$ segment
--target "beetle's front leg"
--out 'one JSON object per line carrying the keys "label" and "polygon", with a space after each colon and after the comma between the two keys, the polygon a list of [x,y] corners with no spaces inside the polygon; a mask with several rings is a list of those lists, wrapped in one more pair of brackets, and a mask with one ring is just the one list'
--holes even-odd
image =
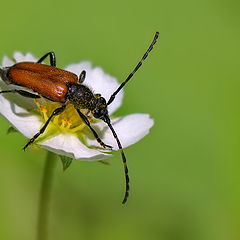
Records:
{"label": "beetle's front leg", "polygon": [[112,149],[112,146],[106,144],[102,142],[102,141],[95,130],[94,130],[90,124],[90,123],[87,117],[78,109],[76,109],[79,115],[84,122],[90,129],[98,142],[102,147]]}
{"label": "beetle's front leg", "polygon": [[27,150],[25,149],[31,144],[42,134],[43,134],[47,127],[53,117],[60,114],[65,110],[66,106],[67,105],[64,105],[54,110],[53,112],[44,125],[37,134],[34,135],[24,147],[23,150]]}

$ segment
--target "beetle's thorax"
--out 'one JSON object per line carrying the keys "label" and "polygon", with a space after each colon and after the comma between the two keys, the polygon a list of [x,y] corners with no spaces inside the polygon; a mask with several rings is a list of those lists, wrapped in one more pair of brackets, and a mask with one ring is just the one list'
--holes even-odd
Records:
{"label": "beetle's thorax", "polygon": [[74,105],[75,108],[80,109],[85,109],[92,110],[94,109],[96,105],[96,101],[93,93],[88,87],[82,84],[70,84],[68,88],[67,99],[70,103]]}
{"label": "beetle's thorax", "polygon": [[104,118],[108,117],[108,113],[106,100],[99,94],[95,94],[86,86],[82,84],[76,83],[78,84],[71,84],[68,86],[67,101],[72,104],[73,104],[75,108],[80,110],[82,109],[86,109],[90,110],[95,118],[103,119]]}

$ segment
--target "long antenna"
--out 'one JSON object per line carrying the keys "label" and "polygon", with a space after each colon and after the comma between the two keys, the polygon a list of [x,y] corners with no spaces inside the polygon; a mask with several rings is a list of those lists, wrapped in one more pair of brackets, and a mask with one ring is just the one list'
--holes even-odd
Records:
{"label": "long antenna", "polygon": [[113,93],[108,101],[107,105],[110,105],[113,101],[115,98],[115,97],[118,93],[125,85],[133,76],[136,72],[141,66],[143,62],[148,56],[148,55],[151,51],[153,48],[153,47],[157,41],[159,34],[159,32],[156,32],[154,38],[149,47],[143,56],[134,69],[128,76],[125,81],[121,83],[121,84],[115,92]]}
{"label": "long antenna", "polygon": [[121,204],[125,204],[127,201],[129,194],[130,187],[129,184],[129,179],[127,163],[126,157],[123,150],[121,143],[114,129],[111,124],[109,117],[107,117],[105,116],[104,122],[105,121],[112,132],[113,135],[116,140],[116,141],[118,145],[119,150],[121,151],[121,155],[124,168],[125,178],[125,187],[126,185],[124,198]]}

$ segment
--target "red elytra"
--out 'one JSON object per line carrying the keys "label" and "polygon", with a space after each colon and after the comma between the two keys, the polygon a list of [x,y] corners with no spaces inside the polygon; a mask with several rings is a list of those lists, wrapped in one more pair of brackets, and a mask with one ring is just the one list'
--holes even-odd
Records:
{"label": "red elytra", "polygon": [[68,88],[67,84],[71,83],[74,84],[78,82],[78,77],[76,74],[51,66],[43,64],[30,62],[21,62],[9,67],[7,75],[9,81],[13,84],[31,89],[32,90],[42,96],[55,102],[62,102],[62,103],[66,102],[66,96],[68,92]]}

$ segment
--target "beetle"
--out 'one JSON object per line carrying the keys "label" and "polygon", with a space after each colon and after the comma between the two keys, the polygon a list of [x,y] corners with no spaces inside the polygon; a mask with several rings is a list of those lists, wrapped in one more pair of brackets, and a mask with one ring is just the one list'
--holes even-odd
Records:
{"label": "beetle", "polygon": [[[20,62],[8,67],[0,68],[0,76],[5,83],[23,87],[27,90],[16,89],[0,91],[0,94],[9,93],[16,93],[25,97],[37,99],[42,97],[54,102],[60,103],[61,107],[56,108],[52,113],[41,129],[30,139],[24,147],[24,150],[37,139],[39,135],[43,134],[52,119],[63,112],[68,104],[73,104],[74,107],[83,121],[89,128],[100,145],[104,148],[113,148],[109,145],[106,145],[100,138],[97,133],[92,127],[88,119],[81,110],[85,109],[91,112],[94,118],[103,120],[109,127],[116,141],[121,154],[125,175],[125,194],[122,203],[126,203],[129,195],[129,178],[126,157],[123,150],[122,145],[112,125],[109,117],[107,108],[114,100],[118,93],[133,76],[140,67],[157,41],[160,32],[156,32],[153,40],[141,59],[133,70],[128,76],[120,85],[107,101],[99,94],[94,94],[87,86],[83,84],[86,77],[86,70],[82,71],[79,76],[68,71],[60,69],[56,67],[56,58],[54,52],[49,52],[43,56],[36,62]],[[49,56],[50,60],[50,65],[48,65],[41,63]]]}

